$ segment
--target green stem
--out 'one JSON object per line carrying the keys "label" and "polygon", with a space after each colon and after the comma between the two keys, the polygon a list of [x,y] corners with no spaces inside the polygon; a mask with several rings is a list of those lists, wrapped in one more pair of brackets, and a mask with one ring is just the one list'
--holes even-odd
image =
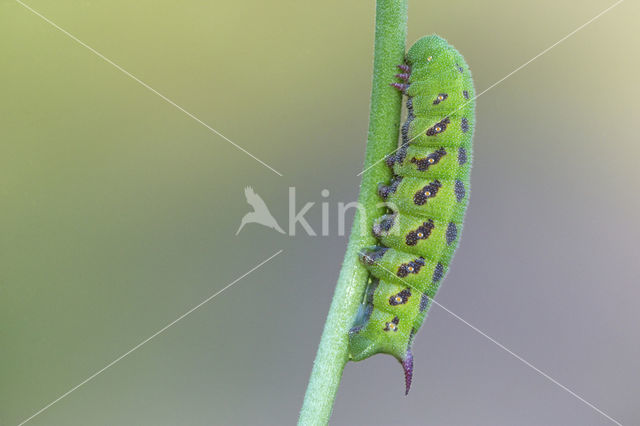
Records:
{"label": "green stem", "polygon": [[323,425],[329,422],[336,394],[345,364],[348,360],[348,333],[364,293],[368,278],[368,273],[358,260],[358,251],[377,242],[371,234],[372,221],[383,213],[377,193],[377,183],[390,181],[391,173],[382,158],[397,148],[402,96],[398,91],[389,85],[398,71],[396,65],[403,63],[406,41],[408,0],[377,0],[373,76],[369,126],[365,162],[359,198],[359,207],[355,216],[345,257],[314,364],[299,420],[299,425]]}

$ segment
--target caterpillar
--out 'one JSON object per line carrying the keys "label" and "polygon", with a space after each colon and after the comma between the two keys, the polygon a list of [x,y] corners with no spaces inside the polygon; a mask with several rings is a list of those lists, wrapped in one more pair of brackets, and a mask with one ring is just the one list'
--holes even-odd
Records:
{"label": "caterpillar", "polygon": [[475,121],[475,109],[473,81],[468,66],[459,52],[438,35],[420,38],[408,51],[396,77],[403,82],[390,84],[406,95],[407,118],[401,129],[401,143],[399,149],[384,159],[394,174],[390,182],[378,184],[378,193],[387,206],[387,213],[375,220],[372,231],[380,245],[361,249],[359,258],[369,272],[368,286],[349,334],[349,360],[360,361],[378,353],[391,354],[402,364],[405,376],[405,395],[410,391],[413,374],[413,356],[411,348],[416,334],[423,322],[451,261],[460,239],[464,217],[469,198],[473,132]]}

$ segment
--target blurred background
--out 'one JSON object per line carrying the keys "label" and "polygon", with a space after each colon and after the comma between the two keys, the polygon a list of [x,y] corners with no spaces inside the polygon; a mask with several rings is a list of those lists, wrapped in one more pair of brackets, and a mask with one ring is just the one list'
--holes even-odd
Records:
{"label": "blurred background", "polygon": [[[16,2],[4,0],[0,6],[0,425],[15,425],[280,249],[283,253],[31,421],[33,425],[275,425],[295,424],[346,246],[346,237],[337,235],[337,203],[356,200],[367,132],[375,1],[182,1],[28,1],[31,7],[284,174],[276,175]],[[437,300],[625,425],[640,424],[637,396],[640,392],[640,238],[638,77],[639,4],[627,0],[478,99],[472,191],[463,240]],[[405,398],[401,365],[387,355],[347,365],[331,422],[337,425],[607,425],[613,423],[435,305],[415,343],[416,367],[412,392]],[[480,92],[611,5],[613,1],[458,1],[445,4],[412,0],[409,7],[409,44],[426,33],[439,33],[465,54]],[[322,200],[331,203],[330,236],[284,235],[255,224],[234,235],[248,207],[242,190],[251,184],[284,228],[288,220],[288,186],[296,186],[298,207],[315,201],[306,218],[319,234]]]}

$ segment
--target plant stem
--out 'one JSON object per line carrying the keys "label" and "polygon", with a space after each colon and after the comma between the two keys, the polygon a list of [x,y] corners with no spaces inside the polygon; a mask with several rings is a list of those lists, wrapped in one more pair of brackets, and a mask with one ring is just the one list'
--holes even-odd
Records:
{"label": "plant stem", "polygon": [[395,81],[394,75],[398,72],[396,65],[403,63],[406,41],[408,0],[377,0],[376,15],[373,78],[368,135],[364,169],[358,202],[360,206],[356,212],[346,253],[309,382],[299,420],[299,426],[328,424],[344,367],[348,359],[348,331],[351,327],[364,293],[368,279],[368,273],[358,260],[358,252],[363,248],[377,243],[371,232],[372,221],[383,213],[377,193],[377,183],[390,181],[391,170],[381,159],[397,148],[402,96],[390,83]]}

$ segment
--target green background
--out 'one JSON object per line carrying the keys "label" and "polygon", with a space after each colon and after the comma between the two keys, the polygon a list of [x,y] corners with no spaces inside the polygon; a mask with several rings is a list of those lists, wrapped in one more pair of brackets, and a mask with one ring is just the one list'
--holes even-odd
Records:
{"label": "green background", "polygon": [[[28,4],[282,173],[279,177],[17,3],[0,1],[0,425],[15,425],[277,251],[285,252],[31,421],[32,425],[284,425],[296,420],[346,244],[346,237],[337,235],[337,203],[356,200],[364,152],[371,78],[374,1],[101,1],[32,1]],[[437,300],[627,426],[639,423],[640,357],[639,166],[638,3],[626,1],[478,99],[471,202],[461,246]],[[335,406],[333,424],[532,425],[608,425],[609,421],[435,305],[416,340],[414,386],[404,398],[402,369],[392,357],[382,356],[347,366]],[[434,31],[446,38],[466,56],[480,92],[609,6],[613,1],[441,2],[410,1],[409,42]],[[331,237],[285,236],[254,224],[234,236],[241,218],[249,209],[242,190],[253,185],[286,230],[289,186],[297,187],[298,209],[309,200],[317,203],[306,217],[318,233],[321,225],[320,190],[330,189]]]}

